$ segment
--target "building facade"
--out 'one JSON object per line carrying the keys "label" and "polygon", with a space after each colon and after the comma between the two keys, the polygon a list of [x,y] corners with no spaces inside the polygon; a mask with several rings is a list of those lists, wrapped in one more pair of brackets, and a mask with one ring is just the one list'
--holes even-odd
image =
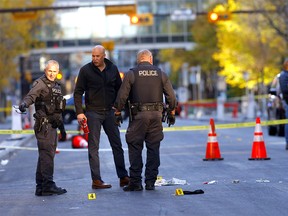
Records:
{"label": "building facade", "polygon": [[[63,77],[62,81],[66,88],[67,93],[71,93],[74,88],[74,83],[80,67],[91,60],[91,48],[98,44],[112,44],[108,54],[110,59],[116,63],[120,71],[126,72],[130,68],[136,64],[136,52],[140,49],[150,49],[154,54],[156,64],[160,64],[157,57],[157,53],[162,49],[172,48],[179,49],[193,49],[193,34],[191,31],[191,25],[199,12],[205,11],[211,0],[148,0],[118,1],[112,0],[100,1],[84,0],[76,4],[80,6],[79,10],[56,11],[61,27],[61,33],[57,34],[57,37],[50,38],[43,36],[42,40],[47,46],[43,49],[32,50],[30,54],[25,61],[25,68],[31,71],[33,79],[38,77],[41,72],[41,62],[52,58],[58,60],[62,68]],[[134,25],[130,23],[130,18],[127,14],[105,15],[105,7],[113,5],[119,5],[119,7],[132,4],[136,4],[136,14],[151,14],[153,17],[153,23],[149,25]],[[55,5],[68,6],[76,3],[75,1],[63,0],[56,0]],[[84,17],[85,13],[89,18],[79,23],[80,18]],[[85,26],[89,26],[88,30],[83,29]],[[66,15],[66,25],[63,21]],[[118,29],[116,33],[111,30]],[[76,17],[77,22],[71,17]]]}

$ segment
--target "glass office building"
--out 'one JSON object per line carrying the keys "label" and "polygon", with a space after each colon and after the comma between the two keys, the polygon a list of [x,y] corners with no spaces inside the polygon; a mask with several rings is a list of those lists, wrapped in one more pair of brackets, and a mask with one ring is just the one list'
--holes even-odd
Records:
{"label": "glass office building", "polygon": [[[55,47],[88,46],[104,40],[113,40],[116,46],[134,44],[139,48],[139,44],[147,44],[154,43],[153,47],[157,46],[162,48],[159,43],[183,43],[192,41],[191,23],[194,22],[190,15],[184,15],[189,12],[194,14],[207,10],[207,7],[212,0],[142,0],[119,1],[111,0],[102,1],[82,0],[77,3],[81,8],[77,10],[67,10],[55,11],[58,15],[61,28],[61,32],[52,38],[47,38],[44,34],[42,39],[47,42],[47,47]],[[129,16],[124,14],[116,16],[105,16],[105,6],[114,5],[120,5],[136,4],[137,14],[143,14],[147,13],[152,14],[154,20],[153,24],[148,26],[136,25],[130,25]],[[78,1],[62,0],[56,0],[55,5],[73,5]],[[88,19],[80,19],[86,15]],[[187,47],[187,44],[183,45],[181,47]]]}
{"label": "glass office building", "polygon": [[[91,60],[91,50],[94,45],[109,41],[114,43],[114,49],[109,52],[111,58],[117,65],[121,71],[125,72],[130,68],[135,65],[136,59],[136,52],[140,49],[150,49],[155,55],[156,64],[157,60],[156,54],[159,50],[168,48],[183,49],[193,49],[193,32],[191,32],[191,25],[195,18],[195,14],[206,10],[209,4],[215,2],[211,0],[134,0],[121,1],[109,0],[102,1],[86,0],[77,1],[62,0],[56,0],[55,5],[66,6],[75,4],[81,7],[77,10],[68,10],[56,11],[61,27],[61,32],[56,37],[48,38],[44,34],[42,39],[46,44],[46,48],[37,50],[32,50],[28,64],[33,74],[33,77],[38,77],[40,72],[40,60],[51,58],[58,59],[63,67],[63,77],[67,80],[73,80],[78,73],[81,66]],[[151,14],[153,17],[153,24],[148,26],[144,25],[131,25],[129,16],[124,14],[109,16],[105,16],[105,6],[114,5],[130,5],[135,3],[137,10],[137,14]],[[85,21],[79,21],[85,16],[89,15]],[[64,19],[66,15],[66,24]],[[73,85],[69,89],[73,89]]]}

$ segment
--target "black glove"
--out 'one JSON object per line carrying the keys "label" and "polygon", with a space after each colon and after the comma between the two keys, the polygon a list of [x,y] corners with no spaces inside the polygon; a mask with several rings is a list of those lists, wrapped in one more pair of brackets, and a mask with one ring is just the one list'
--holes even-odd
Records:
{"label": "black glove", "polygon": [[116,112],[114,113],[115,117],[115,122],[117,126],[121,127],[121,123],[123,123],[123,119],[121,113],[122,112]]}
{"label": "black glove", "polygon": [[19,106],[20,113],[21,112],[23,113],[26,112],[27,105],[25,103],[21,103]]}
{"label": "black glove", "polygon": [[64,130],[60,130],[60,133],[58,139],[59,137],[59,141],[63,141],[61,142],[66,141],[67,135],[65,129]]}
{"label": "black glove", "polygon": [[175,114],[173,114],[170,112],[169,111],[167,118],[167,123],[169,128],[171,126],[169,125],[174,125],[175,123]]}
{"label": "black glove", "polygon": [[58,127],[60,131],[60,133],[58,137],[58,140],[61,141],[66,141],[67,137],[67,135],[63,122],[61,122],[61,123]]}
{"label": "black glove", "polygon": [[162,115],[162,122],[166,122],[167,119],[167,115],[166,108],[163,108]]}

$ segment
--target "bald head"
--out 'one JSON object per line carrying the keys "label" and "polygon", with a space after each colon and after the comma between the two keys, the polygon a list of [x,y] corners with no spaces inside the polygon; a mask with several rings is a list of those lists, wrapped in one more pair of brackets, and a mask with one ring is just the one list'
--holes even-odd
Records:
{"label": "bald head", "polygon": [[145,49],[146,50],[140,50],[137,54],[137,64],[139,64],[141,62],[150,62],[148,63],[153,64],[153,58],[152,54],[149,50]]}
{"label": "bald head", "polygon": [[93,47],[92,52],[92,54],[95,50],[96,51],[100,53],[105,54],[105,48],[101,45],[97,45]]}
{"label": "bald head", "polygon": [[104,47],[100,45],[95,45],[97,46],[93,47],[92,52],[92,61],[95,66],[100,67],[100,68],[105,67],[104,60],[104,59],[106,56],[105,52],[105,48]]}

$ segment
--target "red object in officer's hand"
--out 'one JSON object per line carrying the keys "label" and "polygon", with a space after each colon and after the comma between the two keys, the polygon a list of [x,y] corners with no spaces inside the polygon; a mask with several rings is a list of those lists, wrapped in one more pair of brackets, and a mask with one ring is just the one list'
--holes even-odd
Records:
{"label": "red object in officer's hand", "polygon": [[81,127],[84,133],[84,134],[88,134],[90,132],[87,124],[87,120],[85,117],[81,122]]}

